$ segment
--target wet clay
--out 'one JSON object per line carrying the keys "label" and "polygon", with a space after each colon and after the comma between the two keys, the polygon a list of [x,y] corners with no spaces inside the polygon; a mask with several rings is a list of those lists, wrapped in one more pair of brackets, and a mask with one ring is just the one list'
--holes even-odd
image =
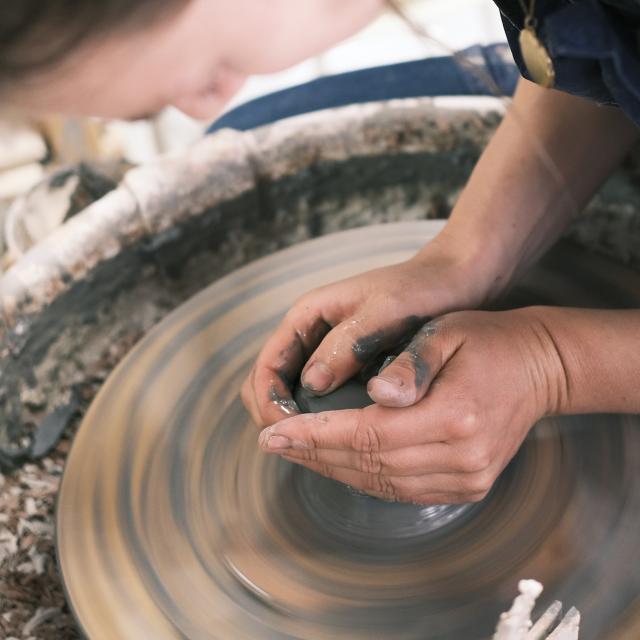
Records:
{"label": "wet clay", "polygon": [[349,409],[361,409],[374,403],[367,393],[366,384],[359,379],[353,379],[348,381],[332,392],[322,396],[318,396],[307,390],[299,382],[294,391],[294,400],[302,413],[316,413],[326,411]]}
{"label": "wet clay", "polygon": [[[412,316],[400,322],[400,328],[395,330],[380,330],[357,341],[352,348],[354,354],[364,367],[358,374],[330,393],[319,395],[305,388],[300,380],[293,391],[293,399],[302,413],[316,413],[324,411],[364,408],[374,403],[367,391],[367,384],[370,378],[382,372],[401,352],[406,351],[410,354],[415,372],[416,386],[420,386],[427,377],[428,368],[421,355],[425,339],[435,334],[435,325],[430,318],[422,318]],[[380,353],[380,345],[394,346],[393,351]],[[272,401],[282,404],[282,398],[271,397]]]}

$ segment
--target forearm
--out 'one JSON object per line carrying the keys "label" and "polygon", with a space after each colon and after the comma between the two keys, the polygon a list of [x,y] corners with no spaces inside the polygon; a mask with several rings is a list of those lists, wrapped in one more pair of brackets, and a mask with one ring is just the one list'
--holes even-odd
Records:
{"label": "forearm", "polygon": [[547,344],[544,352],[549,354],[549,362],[542,363],[549,375],[549,413],[562,414],[597,412],[640,413],[640,310],[592,310],[542,307],[527,309],[540,329],[540,341]]}
{"label": "forearm", "polygon": [[638,130],[617,108],[605,107],[562,93],[543,89],[523,79],[519,86],[510,109],[474,170],[439,240],[471,268],[477,282],[478,304],[504,290],[516,276],[544,253],[565,229],[572,217],[584,207],[597,189],[622,159],[638,136]]}

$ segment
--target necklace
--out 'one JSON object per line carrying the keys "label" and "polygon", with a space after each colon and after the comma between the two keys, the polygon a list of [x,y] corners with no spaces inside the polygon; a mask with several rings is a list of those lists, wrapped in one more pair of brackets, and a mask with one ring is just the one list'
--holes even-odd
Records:
{"label": "necklace", "polygon": [[539,38],[536,32],[535,5],[535,0],[530,0],[528,9],[525,4],[525,0],[519,0],[520,5],[525,16],[523,29],[520,31],[519,42],[520,48],[524,62],[532,80],[541,86],[547,88],[552,88],[555,82],[555,71],[552,60],[546,48]]}

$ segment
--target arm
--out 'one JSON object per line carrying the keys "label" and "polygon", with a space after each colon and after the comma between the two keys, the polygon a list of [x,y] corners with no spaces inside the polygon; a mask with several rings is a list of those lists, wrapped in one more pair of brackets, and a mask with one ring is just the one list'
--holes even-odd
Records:
{"label": "arm", "polygon": [[[599,106],[589,101],[538,86],[524,79],[519,84],[510,109],[478,163],[440,238],[453,254],[475,265],[477,276],[477,297],[492,297],[498,294],[523,270],[533,263],[553,244],[575,215],[581,211],[595,192],[620,162],[639,136],[639,130],[619,109]],[[545,162],[545,152],[555,167]],[[429,247],[425,247],[424,255],[428,257]]]}

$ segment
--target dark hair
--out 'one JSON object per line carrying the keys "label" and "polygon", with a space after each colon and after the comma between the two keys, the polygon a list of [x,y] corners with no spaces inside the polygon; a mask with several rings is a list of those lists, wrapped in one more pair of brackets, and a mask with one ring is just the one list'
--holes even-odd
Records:
{"label": "dark hair", "polygon": [[137,28],[144,24],[149,24],[163,16],[172,7],[183,4],[187,0],[0,0],[0,88],[22,82],[36,74],[54,67],[65,60],[67,56],[87,41],[120,30]]}

